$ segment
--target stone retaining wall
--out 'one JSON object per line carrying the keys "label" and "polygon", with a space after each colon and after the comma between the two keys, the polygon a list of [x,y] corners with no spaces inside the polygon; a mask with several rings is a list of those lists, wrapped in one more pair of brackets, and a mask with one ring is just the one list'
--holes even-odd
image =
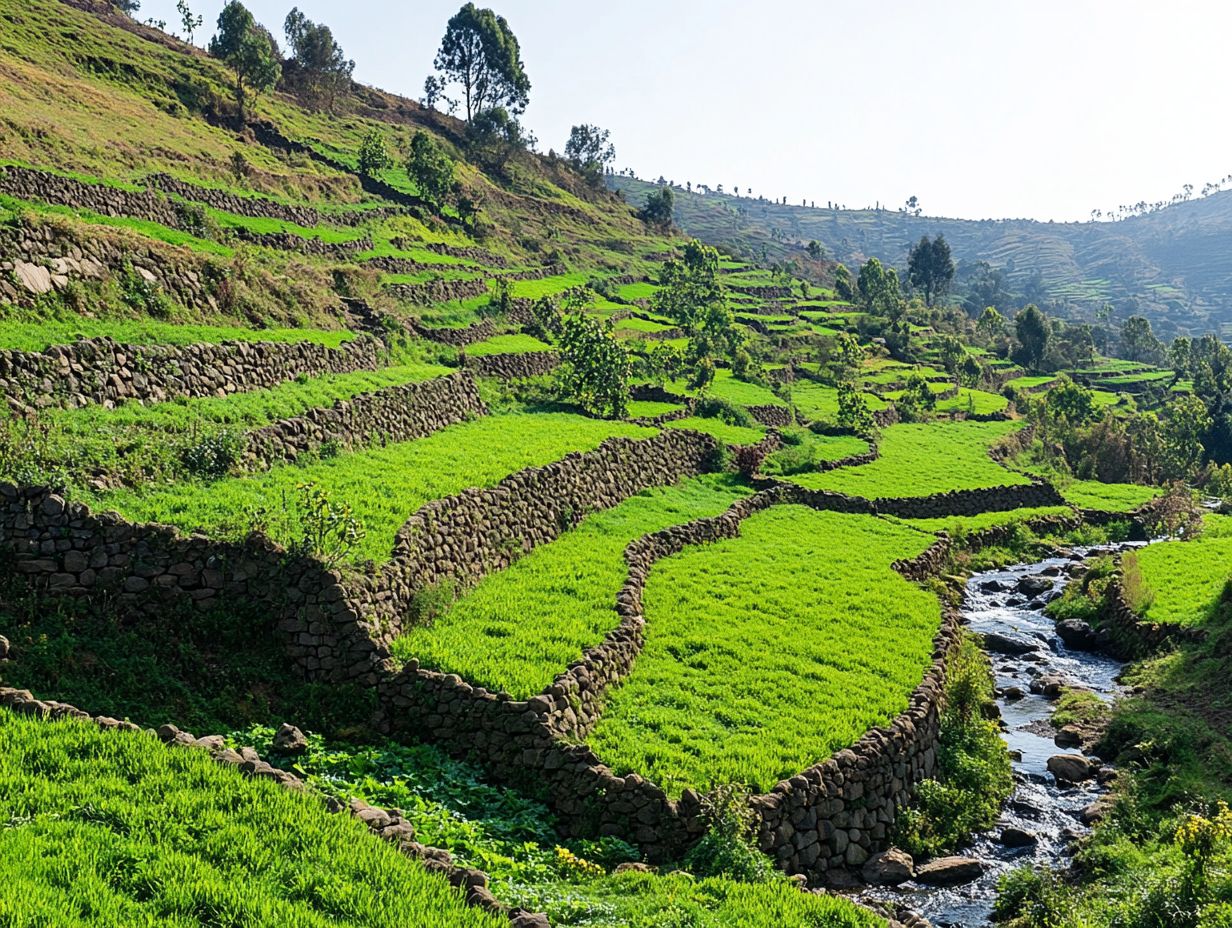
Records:
{"label": "stone retaining wall", "polygon": [[250,464],[269,465],[276,462],[293,460],[302,454],[319,450],[326,442],[335,441],[346,447],[370,444],[379,439],[391,442],[404,442],[424,437],[450,425],[488,414],[474,382],[469,373],[459,372],[422,382],[399,385],[337,401],[329,408],[317,407],[300,416],[282,420],[248,433],[247,456]]}
{"label": "stone retaining wall", "polygon": [[1036,481],[1029,484],[954,491],[924,497],[882,498],[874,501],[876,512],[903,518],[930,518],[977,515],[981,513],[1005,511],[1022,508],[1033,508],[1066,505],[1065,501],[1052,485],[1044,481]]}
{"label": "stone retaining wall", "polygon": [[185,536],[172,526],[130,524],[114,513],[96,514],[80,503],[69,502],[43,488],[20,488],[0,483],[0,553],[10,557],[14,574],[53,596],[80,597],[109,596],[137,622],[142,615],[159,615],[170,601],[189,602],[203,608],[265,608],[278,617],[277,627],[290,655],[311,673],[323,679],[376,684],[380,654],[362,611],[351,609],[341,574],[313,559],[295,556],[256,533],[239,542],[221,542],[198,535]]}
{"label": "stone retaining wall", "polygon": [[142,219],[173,228],[181,228],[182,211],[167,197],[151,190],[129,191],[102,184],[94,184],[38,170],[10,165],[0,168],[0,192],[17,198],[39,200],[52,204],[90,211],[110,217]]}
{"label": "stone retaining wall", "polygon": [[755,421],[762,425],[779,428],[788,427],[794,424],[792,413],[789,407],[770,404],[745,407]]}
{"label": "stone retaining wall", "polygon": [[479,278],[468,280],[447,280],[439,278],[416,284],[387,284],[384,290],[395,297],[416,305],[423,306],[484,296],[490,292],[490,280]]}
{"label": "stone retaining wall", "polygon": [[523,469],[490,488],[470,490],[423,506],[398,532],[392,557],[375,575],[354,577],[349,581],[354,599],[382,628],[382,643],[397,637],[414,608],[413,598],[422,590],[447,585],[459,592],[488,574],[503,569],[539,545],[550,542],[591,513],[614,506],[644,489],[671,484],[706,471],[719,444],[710,436],[686,430],[667,430],[648,439],[612,438],[593,451],[572,453],[548,466]]}
{"label": "stone retaining wall", "polygon": [[473,356],[463,356],[464,366],[482,376],[492,376],[504,379],[520,379],[538,376],[549,373],[559,366],[561,357],[554,351],[507,353]]}
{"label": "stone retaining wall", "polygon": [[1138,615],[1129,603],[1119,577],[1110,583],[1099,611],[1099,624],[1111,633],[1110,649],[1120,658],[1126,660],[1137,659],[1162,649],[1180,644],[1202,642],[1207,636],[1206,630],[1200,627],[1181,626],[1176,624],[1151,622]]}
{"label": "stone retaining wall", "polygon": [[255,245],[285,251],[292,251],[309,256],[340,261],[351,259],[358,253],[371,250],[373,246],[372,239],[367,235],[347,241],[331,242],[315,237],[306,237],[285,231],[258,233],[240,227],[233,230],[237,238]]}
{"label": "stone retaining wall", "polygon": [[85,339],[66,346],[52,346],[42,353],[0,349],[0,390],[15,408],[57,406],[72,408],[93,404],[122,402],[126,400],[163,401],[174,398],[219,396],[271,387],[297,377],[378,369],[384,345],[376,337],[362,334],[334,349],[312,342],[229,342],[181,346],[159,345],[122,345],[108,338]]}
{"label": "stone retaining wall", "polygon": [[372,221],[406,213],[404,209],[396,207],[380,207],[332,212],[324,212],[307,205],[294,206],[259,196],[239,196],[220,190],[200,186],[173,178],[167,174],[155,173],[147,178],[151,188],[175,195],[183,199],[203,203],[217,210],[247,217],[275,219],[306,227],[328,225],[353,227]]}
{"label": "stone retaining wall", "polygon": [[29,306],[41,294],[63,289],[72,281],[104,281],[127,266],[183,306],[209,313],[220,312],[214,296],[222,274],[208,259],[181,249],[133,236],[82,236],[54,224],[0,226],[0,301]]}
{"label": "stone retaining wall", "polygon": [[497,334],[497,327],[492,321],[486,319],[464,327],[431,327],[412,323],[412,327],[416,335],[438,343],[460,348],[474,343],[488,340]]}

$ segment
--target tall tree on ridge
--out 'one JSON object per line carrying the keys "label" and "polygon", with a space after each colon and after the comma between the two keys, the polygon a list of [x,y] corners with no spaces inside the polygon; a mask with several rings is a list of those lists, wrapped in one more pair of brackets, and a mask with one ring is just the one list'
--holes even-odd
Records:
{"label": "tall tree on ridge", "polygon": [[506,20],[489,9],[480,9],[468,2],[449,21],[433,66],[449,80],[460,84],[463,89],[467,120],[471,120],[475,115],[495,107],[505,107],[515,115],[521,115],[528,103],[530,82],[524,70],[519,45]]}

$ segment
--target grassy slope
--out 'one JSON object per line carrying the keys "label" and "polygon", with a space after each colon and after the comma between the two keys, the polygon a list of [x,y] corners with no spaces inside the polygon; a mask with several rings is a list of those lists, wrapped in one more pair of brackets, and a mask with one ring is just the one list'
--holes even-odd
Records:
{"label": "grassy slope", "polygon": [[761,791],[852,743],[869,727],[884,723],[905,708],[908,695],[921,679],[940,618],[936,599],[890,570],[891,561],[919,553],[933,540],[928,535],[880,520],[783,505],[747,519],[740,538],[691,549],[655,565],[645,592],[646,644],[628,680],[610,695],[608,707],[589,739],[598,754],[617,770],[641,773],[678,796],[684,788],[738,781]]}
{"label": "grassy slope", "polygon": [[[401,928],[408,925],[501,928],[508,920],[465,907],[459,892],[368,832],[362,822],[327,812],[321,803],[268,781],[244,779],[237,770],[220,766],[203,751],[165,748],[142,733],[102,732],[91,724],[74,721],[46,722],[17,717],[0,709],[0,815],[11,826],[0,830],[0,920],[13,924],[84,926],[231,924],[317,928]],[[357,890],[368,885],[381,887],[380,893]]]}
{"label": "grassy slope", "polygon": [[278,516],[289,501],[295,501],[297,485],[312,481],[338,501],[348,501],[368,532],[353,554],[356,559],[388,560],[397,531],[421,505],[471,487],[493,484],[517,470],[554,461],[571,451],[592,449],[611,436],[649,437],[654,430],[575,415],[546,413],[493,416],[455,425],[422,439],[350,453],[301,465],[282,465],[256,476],[225,479],[207,484],[189,482],[142,490],[117,490],[88,498],[99,509],[113,508],[131,520],[165,523],[221,535],[244,534],[252,511],[262,507],[269,512],[271,536],[287,544],[297,538],[297,525]]}
{"label": "grassy slope", "polygon": [[612,509],[592,515],[552,544],[541,546],[503,572],[488,577],[430,626],[412,630],[394,643],[395,656],[418,658],[424,667],[456,673],[471,682],[524,699],[543,691],[564,668],[618,624],[613,601],[628,572],[622,553],[626,545],[645,534],[705,516],[717,516],[748,490],[723,477],[704,477],[673,487],[645,491]]}
{"label": "grassy slope", "polygon": [[1203,533],[1191,541],[1164,542],[1124,556],[1137,564],[1142,586],[1140,593],[1146,600],[1141,606],[1142,616],[1150,621],[1186,625],[1204,624],[1217,610],[1232,574],[1232,516],[1206,515]]}
{"label": "grassy slope", "polygon": [[988,448],[998,439],[1019,426],[1012,422],[968,422],[943,424],[897,424],[884,429],[880,441],[880,457],[870,464],[818,474],[798,476],[793,480],[809,487],[833,490],[868,498],[922,496],[952,490],[1022,484],[1028,482],[1022,475],[1002,468],[988,457]]}

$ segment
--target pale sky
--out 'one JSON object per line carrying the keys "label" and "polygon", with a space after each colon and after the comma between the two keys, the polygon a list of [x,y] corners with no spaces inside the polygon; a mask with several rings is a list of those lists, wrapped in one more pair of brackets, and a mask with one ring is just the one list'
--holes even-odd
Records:
{"label": "pale sky", "polygon": [[[567,0],[487,0],[517,34],[532,87],[525,121],[546,148],[562,149],[571,125],[587,121],[611,130],[618,168],[632,167],[641,177],[740,187],[771,198],[830,200],[855,208],[879,202],[896,207],[915,194],[926,214],[976,218],[1087,219],[1092,209],[1168,198],[1187,182],[1200,187],[1232,173],[1232,119],[1227,115],[1232,78],[1232,5],[1214,0],[1113,0],[806,2],[802,0],[625,0],[600,4]],[[447,22],[461,0],[249,0],[249,9],[281,39],[281,22],[292,5],[331,27],[363,82],[418,99]],[[170,32],[178,22],[174,0],[145,0],[139,18],[166,18]],[[207,20],[195,41],[206,44],[223,0],[188,0]]]}

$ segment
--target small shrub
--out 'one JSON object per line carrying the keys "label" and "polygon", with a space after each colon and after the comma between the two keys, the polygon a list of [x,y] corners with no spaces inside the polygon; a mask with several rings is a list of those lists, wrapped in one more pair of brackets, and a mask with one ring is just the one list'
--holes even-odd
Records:
{"label": "small shrub", "polygon": [[146,314],[156,319],[165,320],[173,315],[173,306],[170,300],[155,283],[150,281],[134,268],[131,263],[125,262],[118,281],[121,299],[129,308]]}
{"label": "small shrub", "polygon": [[445,612],[456,598],[456,587],[451,581],[445,581],[422,587],[413,594],[409,609],[409,616],[413,625],[428,625]]}
{"label": "small shrub", "polygon": [[247,446],[243,434],[224,429],[197,439],[184,447],[180,453],[180,460],[185,470],[192,476],[210,479],[222,477],[229,473],[233,467],[240,462]]}
{"label": "small shrub", "polygon": [[1121,585],[1125,599],[1132,610],[1140,616],[1145,614],[1153,603],[1155,598],[1155,593],[1145,581],[1142,576],[1138,556],[1135,552],[1128,552],[1123,555],[1121,565]]}
{"label": "small shrub", "polygon": [[701,877],[722,876],[749,883],[764,883],[778,875],[769,858],[753,845],[754,816],[748,802],[747,793],[737,786],[725,786],[718,789],[703,799],[702,813],[708,825],[706,834],[687,854],[684,862],[691,872]]}

